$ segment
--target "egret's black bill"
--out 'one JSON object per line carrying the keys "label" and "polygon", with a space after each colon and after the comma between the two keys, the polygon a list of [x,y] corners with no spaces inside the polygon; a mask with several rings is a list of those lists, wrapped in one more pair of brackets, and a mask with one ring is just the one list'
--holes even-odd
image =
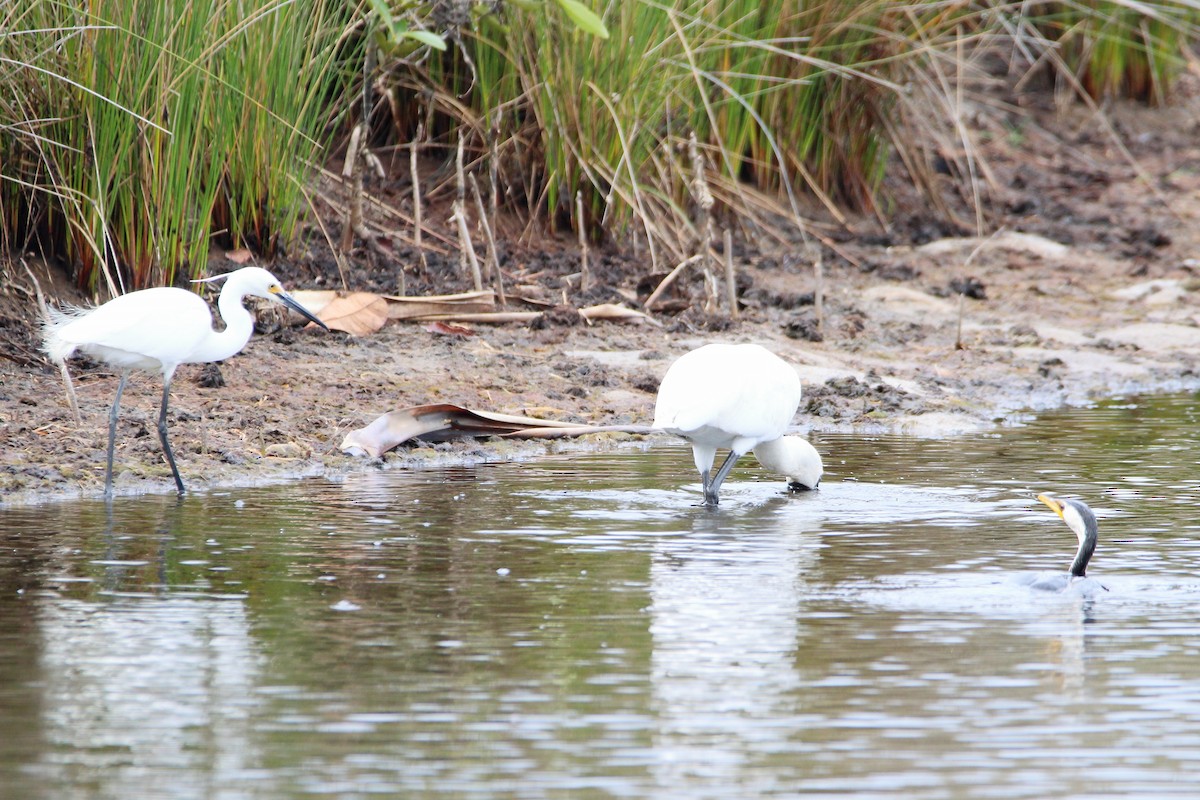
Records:
{"label": "egret's black bill", "polygon": [[275,297],[290,308],[305,317],[325,330],[329,330],[328,326],[322,321],[296,301],[290,296],[283,291],[275,293]]}

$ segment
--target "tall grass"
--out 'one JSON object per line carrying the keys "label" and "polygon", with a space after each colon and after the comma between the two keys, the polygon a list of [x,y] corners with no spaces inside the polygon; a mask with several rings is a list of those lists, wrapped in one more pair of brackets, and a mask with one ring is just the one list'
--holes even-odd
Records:
{"label": "tall grass", "polygon": [[[92,285],[103,276],[111,286],[127,281],[134,287],[174,281],[176,272],[197,273],[205,269],[211,236],[222,235],[232,244],[249,243],[267,251],[291,235],[307,170],[320,151],[337,36],[342,32],[346,11],[336,0],[267,0],[196,3],[191,0],[95,0],[84,7],[52,0],[32,0],[8,23],[27,33],[2,39],[22,45],[5,61],[0,83],[8,88],[0,109],[18,124],[0,133],[7,208],[23,209],[24,220],[43,232],[43,248],[76,264],[81,284]],[[12,238],[17,225],[5,225]]]}
{"label": "tall grass", "polygon": [[[106,0],[0,2],[0,243],[12,249],[33,243],[76,264],[83,283],[128,277],[135,286],[174,280],[176,270],[202,270],[213,235],[270,254],[286,243],[304,206],[298,199],[311,165],[324,157],[322,133],[340,112],[358,114],[353,98],[372,96],[391,107],[371,120],[394,120],[403,144],[427,121],[426,132],[451,158],[460,135],[468,142],[471,169],[495,169],[501,199],[525,217],[529,232],[546,223],[645,247],[659,265],[687,258],[705,242],[697,209],[711,195],[713,216],[755,242],[788,241],[818,212],[842,221],[848,211],[865,210],[886,218],[885,171],[898,162],[939,214],[974,211],[964,227],[986,228],[989,174],[970,117],[988,102],[976,91],[996,74],[985,63],[1007,58],[1010,73],[1051,68],[1074,91],[1097,98],[1123,94],[1158,103],[1168,96],[1200,18],[1200,3],[1109,0],[1103,2],[810,0],[776,2],[681,0],[589,1],[611,35],[601,39],[574,25],[557,3],[393,4],[389,13],[418,34],[392,62],[362,56],[371,43],[369,17],[381,4],[335,0]],[[372,92],[343,92],[342,79],[367,64]],[[443,33],[453,46],[444,54],[428,50],[429,31]]]}
{"label": "tall grass", "polygon": [[1129,97],[1152,103],[1163,103],[1185,66],[1184,56],[1189,42],[1195,39],[1200,18],[1200,6],[1193,2],[1141,2],[1137,0],[1106,0],[1092,3],[1056,2],[1043,3],[1031,11],[1032,22],[1050,39],[1058,43],[1063,59],[1083,88],[1094,99]]}
{"label": "tall grass", "polygon": [[592,215],[611,235],[633,234],[677,259],[694,247],[693,174],[685,144],[693,134],[702,144],[708,188],[733,220],[752,227],[768,207],[786,216],[798,213],[797,194],[812,195],[836,216],[845,208],[872,208],[890,152],[883,123],[901,93],[905,72],[918,62],[909,29],[919,17],[886,2],[761,3],[744,0],[720,4],[688,0],[668,4],[644,0],[611,5],[605,20],[613,36],[606,43],[573,30],[550,15],[483,20],[476,31],[477,99],[481,115],[506,107],[514,140],[537,141],[543,186],[527,193],[564,217],[577,190],[591,198]]}
{"label": "tall grass", "polygon": [[[934,165],[949,161],[960,193],[976,215],[966,226],[985,227],[988,173],[966,119],[978,88],[987,78],[981,53],[1008,57],[1014,71],[1050,68],[1079,75],[1073,84],[1096,95],[1165,96],[1199,16],[1196,3],[923,2],[904,4],[881,0],[772,3],[635,0],[601,6],[611,38],[592,38],[544,10],[527,15],[511,4],[481,16],[470,34],[471,59],[453,55],[430,67],[431,95],[442,93],[443,131],[449,139],[464,132],[480,154],[490,151],[486,132],[494,112],[502,118],[501,168],[517,184],[528,214],[546,213],[551,224],[585,225],[595,235],[644,241],[673,259],[695,251],[694,165],[688,163],[686,142],[693,133],[702,145],[708,187],[729,224],[740,225],[748,235],[790,237],[787,227],[812,205],[798,200],[804,194],[838,220],[846,209],[885,212],[880,193],[884,171],[896,156],[941,213],[952,214]],[[578,191],[589,199],[584,220],[575,220],[573,199]],[[420,85],[424,76],[407,76],[407,86]]]}

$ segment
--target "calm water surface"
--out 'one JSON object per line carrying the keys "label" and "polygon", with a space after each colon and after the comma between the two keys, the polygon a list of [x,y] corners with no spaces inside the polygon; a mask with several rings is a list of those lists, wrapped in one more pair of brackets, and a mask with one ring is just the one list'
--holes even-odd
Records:
{"label": "calm water surface", "polygon": [[[815,436],[829,469],[820,492],[787,497],[747,459],[726,485],[720,511],[703,510],[689,451],[682,447],[471,468],[388,473],[176,498],[157,497],[0,510],[0,796],[16,798],[280,798],[290,797],[667,798],[797,797],[922,798],[1168,797],[1200,795],[1200,485],[1195,396],[1133,399],[1037,419],[990,434],[934,441],[894,436]],[[1031,496],[1036,490],[1073,494],[1088,500],[1101,519],[1101,545],[1090,572],[1112,590],[1093,600],[1035,596],[1014,581],[1024,571],[1065,570],[1076,547],[1071,531]]]}

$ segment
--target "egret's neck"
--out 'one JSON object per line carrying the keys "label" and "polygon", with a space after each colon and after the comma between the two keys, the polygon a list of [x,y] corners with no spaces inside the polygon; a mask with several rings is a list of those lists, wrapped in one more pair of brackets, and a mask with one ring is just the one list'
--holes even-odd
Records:
{"label": "egret's neck", "polygon": [[221,332],[211,331],[186,360],[191,363],[201,363],[225,360],[238,353],[247,343],[253,331],[253,318],[249,312],[242,304],[243,295],[239,292],[229,292],[227,284],[220,294],[217,305],[219,313],[226,326]]}
{"label": "egret's neck", "polygon": [[754,455],[763,466],[773,472],[786,476],[791,480],[809,488],[816,487],[823,473],[823,465],[819,453],[805,439],[795,436],[785,436],[772,441],[761,443],[754,447]]}
{"label": "egret's neck", "polygon": [[757,459],[764,467],[773,472],[786,475],[792,464],[791,452],[789,442],[785,441],[786,437],[781,437],[778,439],[758,444],[754,449],[754,454]]}

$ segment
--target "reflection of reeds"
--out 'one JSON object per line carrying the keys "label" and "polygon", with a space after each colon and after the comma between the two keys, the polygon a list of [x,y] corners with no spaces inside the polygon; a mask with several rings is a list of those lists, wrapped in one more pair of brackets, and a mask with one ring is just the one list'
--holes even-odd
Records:
{"label": "reflection of reeds", "polygon": [[172,281],[176,270],[193,271],[205,268],[210,237],[216,232],[269,253],[294,228],[305,167],[320,147],[313,134],[323,118],[333,45],[330,11],[341,5],[328,0],[193,3],[188,0],[100,0],[79,11],[76,5],[49,0],[32,0],[0,7],[3,65],[0,117],[13,125],[0,132],[0,157],[5,181],[1,226],[10,245],[31,229],[41,232],[46,250],[64,255],[81,267],[81,280],[91,283],[102,274],[111,285],[119,281],[111,266],[120,264],[135,286]]}

